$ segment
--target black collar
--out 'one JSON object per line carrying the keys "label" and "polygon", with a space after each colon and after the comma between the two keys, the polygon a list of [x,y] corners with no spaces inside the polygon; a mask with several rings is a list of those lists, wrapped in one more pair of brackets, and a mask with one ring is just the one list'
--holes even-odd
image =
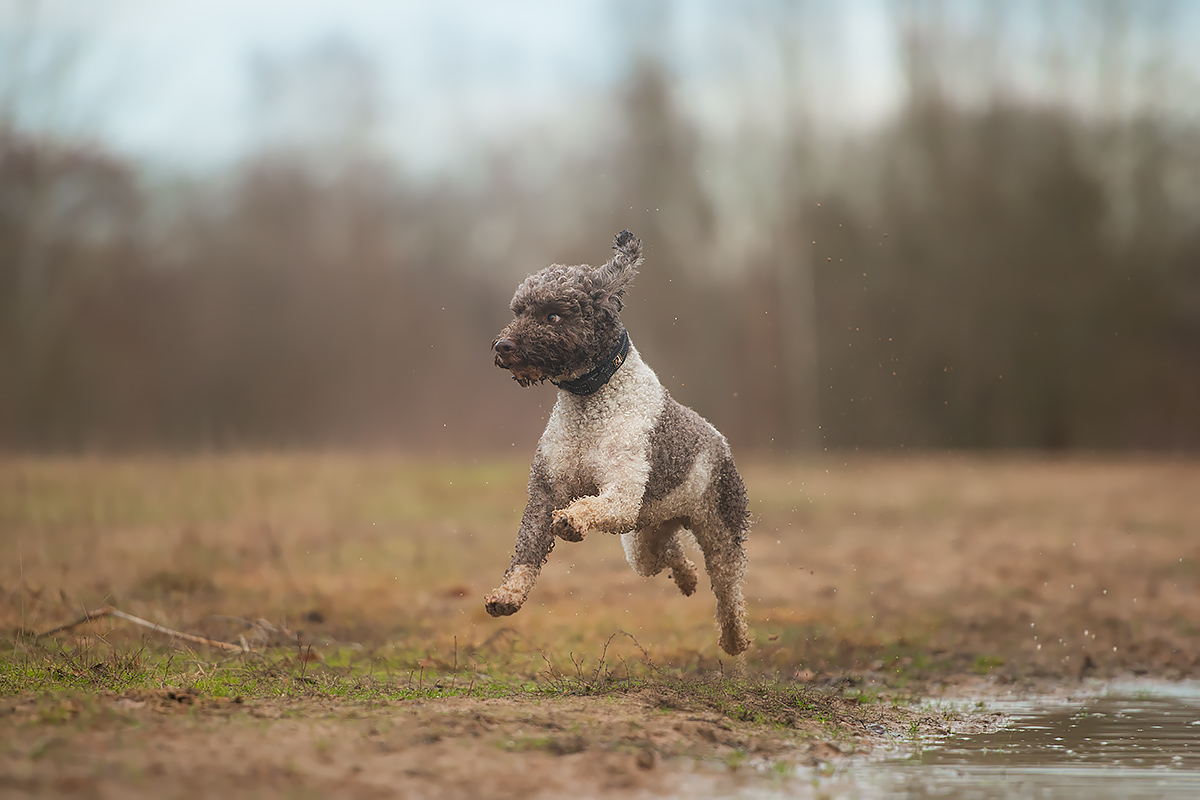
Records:
{"label": "black collar", "polygon": [[586,396],[593,394],[605,385],[625,361],[628,356],[631,344],[627,331],[623,329],[621,339],[609,356],[590,372],[576,379],[561,382],[551,381],[558,387],[575,395]]}

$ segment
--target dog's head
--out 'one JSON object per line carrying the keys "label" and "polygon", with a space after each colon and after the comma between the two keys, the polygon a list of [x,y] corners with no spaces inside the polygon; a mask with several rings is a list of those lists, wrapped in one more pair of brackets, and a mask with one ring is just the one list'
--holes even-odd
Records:
{"label": "dog's head", "polygon": [[509,370],[523,387],[545,380],[567,381],[589,372],[620,342],[623,330],[619,317],[623,295],[641,263],[641,241],[629,231],[623,230],[615,238],[613,258],[601,267],[552,265],[528,277],[517,289],[510,306],[515,318],[491,344],[496,366]]}

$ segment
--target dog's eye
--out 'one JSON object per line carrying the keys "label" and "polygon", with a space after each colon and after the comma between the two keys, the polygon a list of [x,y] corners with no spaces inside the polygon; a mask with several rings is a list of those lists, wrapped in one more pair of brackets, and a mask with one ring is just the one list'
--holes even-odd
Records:
{"label": "dog's eye", "polygon": [[558,314],[554,313],[550,313],[546,318],[547,322],[552,324],[556,324],[562,321],[562,317]]}

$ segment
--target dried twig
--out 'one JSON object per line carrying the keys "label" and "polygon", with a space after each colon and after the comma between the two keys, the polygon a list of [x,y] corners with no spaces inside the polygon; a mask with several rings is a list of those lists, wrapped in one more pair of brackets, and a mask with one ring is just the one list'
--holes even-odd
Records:
{"label": "dried twig", "polygon": [[193,643],[201,644],[233,652],[247,652],[248,647],[229,643],[175,630],[121,611],[112,606],[104,606],[86,614],[80,619],[38,634],[36,638],[41,638],[75,628],[82,624],[106,617],[115,617],[149,629],[154,632]]}

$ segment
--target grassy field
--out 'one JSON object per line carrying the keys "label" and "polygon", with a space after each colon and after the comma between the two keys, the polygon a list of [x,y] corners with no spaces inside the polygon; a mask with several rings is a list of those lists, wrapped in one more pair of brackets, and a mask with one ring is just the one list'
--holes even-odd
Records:
{"label": "grassy field", "polygon": [[[0,463],[0,699],[0,786],[24,796],[207,796],[239,791],[256,796],[387,796],[400,788],[410,796],[554,796],[585,780],[597,793],[671,793],[698,781],[714,792],[757,782],[799,780],[798,764],[822,770],[843,756],[950,725],[979,724],[968,716],[911,704],[915,700],[998,685],[1036,688],[1133,673],[1175,679],[1200,673],[1200,463],[1189,460],[939,456],[826,458],[820,461],[743,463],[754,515],[747,592],[754,646],[737,660],[718,650],[708,582],[691,599],[680,596],[667,576],[644,580],[628,569],[618,541],[603,536],[558,545],[523,611],[500,621],[486,616],[482,600],[507,565],[524,499],[525,462],[432,462],[400,457],[327,454],[108,459],[9,459]],[[247,649],[237,653],[178,641],[111,616],[49,636],[36,636],[102,606]]]}

